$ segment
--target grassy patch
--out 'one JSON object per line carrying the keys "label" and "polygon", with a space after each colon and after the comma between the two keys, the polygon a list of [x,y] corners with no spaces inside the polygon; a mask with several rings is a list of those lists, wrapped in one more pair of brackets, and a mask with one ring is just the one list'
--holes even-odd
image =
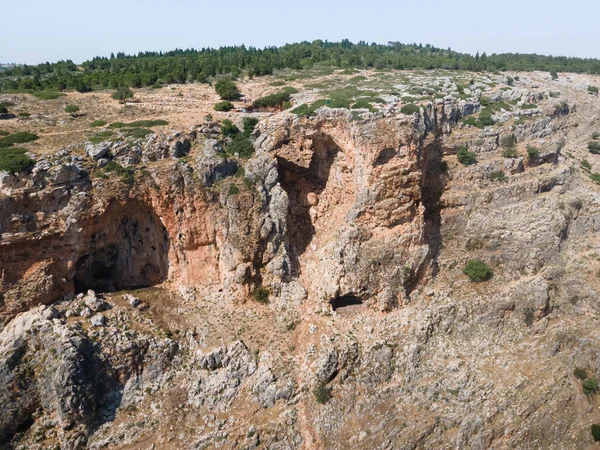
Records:
{"label": "grassy patch", "polygon": [[36,162],[26,155],[26,149],[20,148],[0,148],[0,171],[6,171],[13,174],[24,172],[30,172]]}
{"label": "grassy patch", "polygon": [[51,100],[66,96],[64,93],[55,91],[38,91],[36,92],[32,92],[31,95],[32,95],[39,99],[44,100]]}
{"label": "grassy patch", "polygon": [[93,144],[98,144],[102,142],[106,141],[113,137],[114,137],[114,132],[109,130],[105,130],[96,134],[88,139],[89,142]]}
{"label": "grassy patch", "polygon": [[39,138],[36,134],[28,132],[16,132],[9,135],[0,139],[0,148],[6,148],[10,147],[15,144],[21,143],[25,143],[37,140]]}
{"label": "grassy patch", "polygon": [[134,184],[134,173],[133,169],[123,167],[114,161],[110,161],[104,168],[104,171],[108,173],[114,173],[121,177],[121,181],[130,186]]}
{"label": "grassy patch", "polygon": [[92,122],[88,125],[93,128],[102,127],[106,125],[108,123],[105,121],[101,120],[97,120]]}

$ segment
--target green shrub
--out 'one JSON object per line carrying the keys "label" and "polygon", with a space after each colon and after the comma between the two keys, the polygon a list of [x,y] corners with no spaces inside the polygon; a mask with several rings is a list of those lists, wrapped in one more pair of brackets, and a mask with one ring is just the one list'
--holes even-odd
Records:
{"label": "green shrub", "polygon": [[229,78],[220,78],[215,84],[215,89],[216,93],[220,96],[222,100],[236,100],[240,98],[241,94],[238,88],[234,82]]}
{"label": "green shrub", "polygon": [[270,83],[270,86],[275,87],[279,87],[284,86],[287,84],[283,81],[281,80],[277,80]]}
{"label": "green shrub", "polygon": [[26,112],[23,112],[18,114],[18,116],[21,118],[28,118],[32,115],[30,113]]}
{"label": "green shrub", "polygon": [[403,105],[400,111],[403,114],[408,115],[412,115],[415,113],[419,112],[420,109],[417,105],[411,103]]}
{"label": "green shrub", "polygon": [[535,159],[539,157],[540,150],[536,147],[528,144],[527,143],[526,148],[529,159]]}
{"label": "green shrub", "polygon": [[237,154],[243,158],[249,158],[253,154],[254,150],[252,143],[244,133],[238,133],[227,146],[227,152],[230,154]]}
{"label": "green shrub", "polygon": [[27,149],[19,148],[0,148],[0,171],[6,171],[12,174],[25,172],[29,173],[34,166],[35,162],[25,154]]}
{"label": "green shrub", "polygon": [[507,76],[507,83],[509,86],[513,86],[515,80],[513,80],[515,79],[509,76],[508,78]]}
{"label": "green shrub", "polygon": [[588,148],[591,153],[594,154],[600,154],[600,141],[590,141],[588,144]]}
{"label": "green shrub", "polygon": [[28,132],[17,132],[9,135],[0,139],[0,148],[5,148],[10,147],[15,144],[21,143],[25,143],[37,140],[38,136],[35,134]]}
{"label": "green shrub", "polygon": [[105,121],[101,120],[97,120],[92,122],[88,125],[93,128],[105,126],[108,123]]}
{"label": "green shrub", "polygon": [[464,267],[463,271],[469,278],[473,282],[480,282],[488,280],[493,277],[493,272],[491,268],[484,262],[480,260],[476,259],[470,259]]}
{"label": "green shrub", "polygon": [[214,105],[214,109],[215,111],[226,112],[231,110],[235,107],[234,106],[230,101],[225,100],[220,102],[219,102]]}
{"label": "green shrub", "polygon": [[264,287],[260,286],[254,289],[252,296],[253,295],[254,300],[258,302],[258,303],[265,304],[269,302],[269,295],[270,293],[268,289]]}
{"label": "green shrub", "polygon": [[233,137],[237,135],[240,131],[238,127],[231,121],[227,119],[223,119],[221,123],[221,131],[224,136],[229,137]]}
{"label": "green shrub", "polygon": [[600,133],[598,132],[594,132],[592,135],[592,139],[594,140],[598,140],[600,137]]}
{"label": "green shrub", "polygon": [[229,188],[228,195],[236,195],[240,193],[239,187],[234,184],[230,184]]}
{"label": "green shrub", "polygon": [[80,110],[79,106],[74,104],[69,104],[65,106],[64,111],[69,114],[70,114],[74,117],[76,113]]}
{"label": "green shrub", "polygon": [[586,170],[589,171],[590,171],[592,167],[590,163],[585,159],[584,158],[581,162],[581,167]]}
{"label": "green shrub", "polygon": [[597,393],[598,389],[598,379],[594,377],[588,377],[583,381],[582,385],[583,389],[583,393],[588,396]]}
{"label": "green shrub", "polygon": [[331,395],[332,388],[327,386],[324,381],[320,382],[314,387],[313,392],[316,401],[321,404],[326,404],[332,397],[332,393]]}
{"label": "green shrub", "polygon": [[108,125],[109,130],[110,129],[118,129],[122,128],[127,127],[127,124],[126,124],[122,122],[115,122]]}
{"label": "green shrub", "polygon": [[551,70],[553,71],[550,71],[550,73],[552,80],[554,80],[558,79],[558,74],[555,70]]}
{"label": "green shrub", "polygon": [[503,157],[508,158],[514,158],[518,157],[518,154],[515,148],[514,147],[512,148],[507,148],[502,151],[502,153]]}
{"label": "green shrub", "polygon": [[600,424],[593,424],[591,427],[591,431],[593,439],[597,442],[600,441]]}
{"label": "green shrub", "polygon": [[6,114],[8,113],[8,109],[7,108],[4,104],[0,104],[0,114]]}
{"label": "green shrub", "polygon": [[39,99],[44,100],[51,100],[59,98],[64,96],[67,95],[61,92],[53,91],[38,91],[36,92],[32,92],[31,95],[32,95]]}
{"label": "green shrub", "polygon": [[243,122],[243,133],[248,137],[251,135],[254,129],[258,123],[260,121],[256,118],[254,117],[244,117]]}
{"label": "green shrub", "polygon": [[494,171],[496,172],[492,172],[490,176],[490,180],[493,182],[503,182],[507,180],[507,178],[503,171]]}
{"label": "green shrub", "polygon": [[587,378],[587,374],[586,370],[582,368],[576,367],[573,372],[574,376],[579,379],[583,380]]}
{"label": "green shrub", "polygon": [[476,164],[477,160],[476,158],[476,154],[473,152],[468,151],[467,147],[461,147],[457,152],[457,157],[459,162],[464,165],[471,165]]}
{"label": "green shrub", "polygon": [[592,173],[591,175],[590,173],[590,178],[595,182],[598,184],[600,184],[600,173]]}
{"label": "green shrub", "polygon": [[588,86],[588,92],[592,94],[598,94],[599,90],[598,87],[594,86]]}
{"label": "green shrub", "polygon": [[7,136],[11,133],[4,131],[0,130],[0,136],[5,137],[3,136]]}
{"label": "green shrub", "polygon": [[523,104],[521,107],[521,109],[525,110],[528,109],[534,109],[538,107],[536,104]]}

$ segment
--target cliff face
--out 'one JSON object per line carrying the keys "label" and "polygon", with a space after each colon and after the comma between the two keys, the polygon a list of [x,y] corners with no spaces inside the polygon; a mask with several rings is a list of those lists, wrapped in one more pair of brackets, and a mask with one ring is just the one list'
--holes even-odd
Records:
{"label": "cliff face", "polygon": [[[217,125],[207,125],[141,142],[89,145],[86,158],[64,151],[39,159],[30,176],[0,175],[0,268],[0,380],[6,388],[1,395],[0,440],[11,448],[104,448],[392,448],[581,448],[592,443],[588,427],[600,418],[573,371],[580,367],[590,379],[600,373],[597,345],[597,263],[600,195],[580,161],[590,157],[583,143],[597,122],[597,100],[566,89],[561,94],[578,105],[568,115],[554,113],[545,83],[533,80],[523,92],[498,94],[539,103],[530,120],[483,128],[464,126],[459,119],[478,110],[480,103],[441,98],[409,117],[392,109],[358,118],[346,110],[323,108],[313,118],[299,118],[285,111],[262,119],[252,135],[255,153],[249,160],[224,154]],[[490,282],[472,284],[461,271],[473,257],[485,261],[495,272]],[[454,156],[463,145],[476,154],[477,164],[464,166]],[[510,155],[500,146],[505,135],[516,135],[516,150]],[[593,173],[600,162],[586,160]],[[526,144],[540,148],[528,155]]]}

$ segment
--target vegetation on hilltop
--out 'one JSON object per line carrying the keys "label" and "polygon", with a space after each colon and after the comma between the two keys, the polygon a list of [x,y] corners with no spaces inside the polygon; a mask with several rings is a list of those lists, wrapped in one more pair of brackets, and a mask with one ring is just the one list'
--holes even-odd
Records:
{"label": "vegetation on hilltop", "polygon": [[444,69],[478,71],[498,71],[511,70],[520,71],[543,70],[554,74],[558,72],[600,73],[600,60],[512,53],[471,55],[427,45],[390,42],[384,45],[362,42],[355,44],[347,40],[332,42],[317,40],[261,49],[242,46],[182,50],[178,49],[168,52],[141,52],[136,55],[116,54],[109,57],[96,57],[78,67],[70,60],[32,66],[28,65],[18,66],[0,72],[0,91],[35,92],[39,91],[54,92],[73,90],[84,92],[101,89],[117,89],[121,87],[138,88],[144,86],[159,86],[166,83],[207,82],[212,78],[224,75],[235,78],[245,72],[249,77],[273,74],[277,70],[287,69],[298,70],[315,67],[393,69]]}

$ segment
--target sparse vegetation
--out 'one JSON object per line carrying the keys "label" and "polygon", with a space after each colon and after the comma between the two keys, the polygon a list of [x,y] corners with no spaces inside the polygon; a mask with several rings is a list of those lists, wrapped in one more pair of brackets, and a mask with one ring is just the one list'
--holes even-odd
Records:
{"label": "sparse vegetation", "polygon": [[576,367],[573,372],[574,376],[579,379],[581,380],[585,380],[587,378],[587,374],[586,370],[582,368]]}
{"label": "sparse vegetation", "polygon": [[269,302],[269,295],[270,293],[268,289],[262,286],[258,286],[260,287],[255,288],[253,292],[253,296],[254,300],[258,302],[258,303],[265,304]]}
{"label": "sparse vegetation", "polygon": [[529,144],[526,145],[526,149],[528,156],[529,160],[533,160],[539,157],[540,152],[539,148],[536,147]]}
{"label": "sparse vegetation", "polygon": [[134,182],[134,173],[133,169],[123,167],[114,161],[110,161],[104,168],[104,171],[108,173],[114,173],[121,177],[121,181],[127,185],[132,186]]}
{"label": "sparse vegetation", "polygon": [[583,389],[583,393],[588,396],[590,396],[598,392],[598,379],[594,377],[588,377],[583,381],[582,385]]}
{"label": "sparse vegetation", "polygon": [[240,193],[240,191],[237,185],[233,184],[230,184],[229,188],[228,195],[232,196],[236,195]]}
{"label": "sparse vegetation", "polygon": [[106,141],[114,136],[114,132],[110,130],[105,130],[96,134],[88,139],[89,142],[93,144],[98,144],[98,143]]}
{"label": "sparse vegetation", "polygon": [[503,171],[494,171],[496,172],[492,172],[490,176],[490,180],[493,182],[503,182],[507,180],[507,178]]}
{"label": "sparse vegetation", "polygon": [[233,109],[234,105],[229,101],[225,100],[220,102],[219,102],[214,105],[214,110],[216,111],[223,112],[227,112]]}
{"label": "sparse vegetation", "polygon": [[331,395],[332,388],[328,386],[323,380],[314,387],[313,392],[316,401],[321,404],[326,404],[332,397],[332,393]]}
{"label": "sparse vegetation", "polygon": [[96,120],[92,122],[89,123],[90,127],[94,128],[101,127],[105,126],[107,123],[106,121],[100,120]]}
{"label": "sparse vegetation", "polygon": [[590,163],[586,159],[582,159],[581,163],[581,167],[586,170],[589,171],[590,171],[592,167]]}
{"label": "sparse vegetation", "polygon": [[476,154],[473,152],[468,151],[468,147],[461,147],[457,152],[457,157],[459,162],[465,166],[470,165],[476,164],[477,160],[476,158]]}
{"label": "sparse vegetation", "polygon": [[482,282],[491,279],[493,275],[493,270],[484,262],[478,259],[470,259],[464,267],[463,271],[469,278],[473,282]]}

